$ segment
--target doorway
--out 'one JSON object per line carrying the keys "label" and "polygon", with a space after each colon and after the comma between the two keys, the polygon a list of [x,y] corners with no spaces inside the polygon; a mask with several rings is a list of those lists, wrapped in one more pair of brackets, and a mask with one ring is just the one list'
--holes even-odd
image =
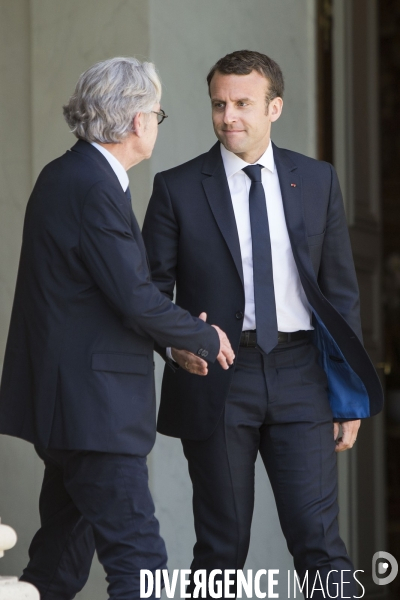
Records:
{"label": "doorway", "polygon": [[[384,339],[386,378],[386,398],[385,425],[387,492],[387,517],[388,551],[400,561],[400,116],[400,0],[379,0],[379,51],[380,145],[382,216],[383,293]],[[392,583],[392,590],[396,598],[400,598],[400,577]]]}
{"label": "doorway", "polygon": [[[384,333],[384,318],[382,284],[382,214],[385,210],[382,202],[380,137],[381,91],[380,47],[382,4],[393,5],[393,0],[317,0],[318,46],[318,136],[319,158],[333,163],[339,175],[346,211],[360,291],[364,344],[385,385],[385,375],[388,371]],[[389,452],[386,418],[382,415],[363,421],[355,448],[339,456],[339,492],[341,532],[357,569],[364,570],[363,584],[366,589],[365,598],[378,599],[398,598],[396,590],[374,584],[372,580],[372,557],[378,550],[397,552],[388,541],[387,473],[385,452]]]}

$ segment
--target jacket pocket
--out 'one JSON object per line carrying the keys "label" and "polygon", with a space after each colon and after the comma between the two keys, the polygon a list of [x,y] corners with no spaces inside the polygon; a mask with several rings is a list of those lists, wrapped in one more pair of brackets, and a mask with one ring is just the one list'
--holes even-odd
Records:
{"label": "jacket pocket", "polygon": [[132,374],[147,374],[149,367],[149,361],[146,355],[120,353],[97,353],[92,355],[92,369],[96,371],[101,371]]}
{"label": "jacket pocket", "polygon": [[308,245],[311,246],[318,245],[322,243],[324,238],[325,232],[325,231],[320,234],[315,235],[307,236]]}

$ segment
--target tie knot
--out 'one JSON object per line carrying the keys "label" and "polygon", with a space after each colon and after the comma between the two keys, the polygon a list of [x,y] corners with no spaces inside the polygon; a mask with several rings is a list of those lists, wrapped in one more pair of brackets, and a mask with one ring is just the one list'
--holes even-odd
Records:
{"label": "tie knot", "polygon": [[250,179],[253,182],[261,182],[261,170],[263,166],[259,164],[254,164],[256,165],[250,165],[242,169]]}

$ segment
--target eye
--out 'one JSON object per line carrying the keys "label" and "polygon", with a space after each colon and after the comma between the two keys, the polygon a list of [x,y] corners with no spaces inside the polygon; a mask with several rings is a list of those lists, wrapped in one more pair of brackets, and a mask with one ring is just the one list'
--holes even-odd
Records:
{"label": "eye", "polygon": [[239,107],[243,107],[248,106],[247,102],[243,101],[240,101],[237,103]]}
{"label": "eye", "polygon": [[218,110],[219,109],[223,109],[225,105],[224,104],[223,102],[214,102],[213,104],[213,108]]}

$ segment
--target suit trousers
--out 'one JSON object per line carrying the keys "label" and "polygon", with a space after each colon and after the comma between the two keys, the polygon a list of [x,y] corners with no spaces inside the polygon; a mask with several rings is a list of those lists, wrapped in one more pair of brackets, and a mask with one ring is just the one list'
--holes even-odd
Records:
{"label": "suit trousers", "polygon": [[[329,571],[338,570],[329,577],[329,585],[340,581],[340,570],[354,570],[338,531],[337,470],[332,415],[328,399],[326,374],[318,363],[318,350],[310,340],[279,344],[268,356],[256,348],[239,347],[232,384],[225,405],[224,413],[211,437],[205,441],[182,440],[193,488],[193,505],[196,535],[192,571],[199,569],[243,569],[248,551],[254,502],[254,479],[256,459],[259,451],[273,490],[282,529],[297,572],[303,578],[308,570],[310,582],[319,574],[323,583]],[[279,568],[272,556],[265,556],[265,568]],[[312,599],[326,598],[326,593],[315,591]],[[346,585],[343,594],[351,597],[351,586]],[[336,598],[337,588],[332,587],[331,595]]]}
{"label": "suit trousers", "polygon": [[167,557],[164,543],[159,534],[159,525],[154,514],[154,505],[149,491],[146,457],[86,451],[37,449],[38,454],[45,461],[45,470],[39,505],[41,522],[41,527],[34,537],[29,550],[30,560],[21,579],[37,586],[43,600],[70,600],[81,590],[87,581],[95,549],[106,573],[109,597],[114,600],[130,600],[140,597],[140,568],[154,570],[165,568]]}

